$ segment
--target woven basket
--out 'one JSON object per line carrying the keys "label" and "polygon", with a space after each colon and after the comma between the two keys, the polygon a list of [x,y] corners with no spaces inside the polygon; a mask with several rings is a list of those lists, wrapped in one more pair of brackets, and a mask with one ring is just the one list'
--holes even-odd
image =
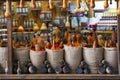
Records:
{"label": "woven basket", "polygon": [[84,47],[83,50],[83,57],[86,63],[88,64],[91,71],[91,73],[94,73],[92,74],[97,73],[98,73],[98,66],[101,61],[102,61],[103,57],[103,48],[90,48]]}
{"label": "woven basket", "polygon": [[37,66],[37,73],[41,73],[41,67],[46,58],[46,52],[45,51],[39,52],[41,51],[36,51],[30,50],[30,59],[32,63],[36,68]]}
{"label": "woven basket", "polygon": [[74,73],[75,73],[75,72],[79,65],[82,59],[82,48],[78,48],[64,45],[65,53],[65,60],[69,65],[71,69],[71,72]]}
{"label": "woven basket", "polygon": [[117,48],[104,48],[104,58],[114,69],[114,73],[117,73],[118,71],[118,55]]}
{"label": "woven basket", "polygon": [[19,60],[20,61],[20,65],[23,65],[25,62],[26,61],[29,59],[29,55],[30,49],[28,48],[23,47],[25,48],[14,48],[13,50],[14,60]]}
{"label": "woven basket", "polygon": [[59,63],[62,59],[63,61],[63,55],[64,57],[63,53],[63,49],[61,50],[54,50],[46,49],[47,53],[47,59],[50,63],[53,68],[56,68],[54,67],[58,66]]}
{"label": "woven basket", "polygon": [[6,47],[0,47],[0,64],[2,68],[1,70],[0,68],[0,72],[3,72],[5,69],[6,65],[5,64],[6,59],[7,61],[8,55],[8,48]]}

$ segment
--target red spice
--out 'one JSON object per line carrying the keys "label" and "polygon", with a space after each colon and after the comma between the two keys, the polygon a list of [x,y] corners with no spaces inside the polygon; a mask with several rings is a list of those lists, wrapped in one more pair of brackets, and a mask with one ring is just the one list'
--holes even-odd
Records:
{"label": "red spice", "polygon": [[[31,48],[31,50],[36,51],[35,48]],[[45,49],[41,49],[38,51],[45,51]]]}

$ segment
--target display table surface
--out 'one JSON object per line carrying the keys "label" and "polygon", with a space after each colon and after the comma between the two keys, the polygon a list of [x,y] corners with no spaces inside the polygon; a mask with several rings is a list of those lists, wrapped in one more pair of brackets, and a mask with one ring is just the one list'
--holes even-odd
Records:
{"label": "display table surface", "polygon": [[27,79],[31,79],[29,80],[34,79],[61,79],[59,80],[64,79],[73,79],[71,80],[78,79],[85,79],[87,80],[90,79],[88,80],[93,79],[91,80],[96,79],[98,80],[101,79],[99,80],[104,79],[108,80],[109,79],[114,80],[119,79],[120,80],[120,76],[117,74],[23,74],[19,75],[13,74],[1,74],[0,76],[0,80],[3,79],[23,79],[21,80]]}

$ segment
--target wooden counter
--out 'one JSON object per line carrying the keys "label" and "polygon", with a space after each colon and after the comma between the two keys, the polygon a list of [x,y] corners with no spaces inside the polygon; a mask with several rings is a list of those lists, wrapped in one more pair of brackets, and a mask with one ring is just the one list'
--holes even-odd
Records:
{"label": "wooden counter", "polygon": [[108,80],[109,79],[114,80],[119,79],[120,80],[120,76],[116,74],[111,74],[113,75],[109,74],[87,74],[89,75],[83,74],[26,74],[18,75],[14,74],[16,75],[12,74],[6,75],[8,74],[4,75],[0,75],[0,80],[3,79],[23,79],[21,80],[27,79],[31,79],[29,80],[34,79],[61,79],[59,80],[64,79],[73,79],[71,80],[79,79],[83,79],[90,80],[91,78],[91,80],[95,79],[99,80],[104,79]]}

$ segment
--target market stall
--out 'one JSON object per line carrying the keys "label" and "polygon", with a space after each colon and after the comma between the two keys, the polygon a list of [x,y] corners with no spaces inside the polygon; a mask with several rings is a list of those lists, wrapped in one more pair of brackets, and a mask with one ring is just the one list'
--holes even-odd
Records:
{"label": "market stall", "polygon": [[120,79],[119,75],[120,71],[119,66],[120,56],[119,58],[120,46],[120,27],[119,29],[120,23],[120,18],[119,20],[120,12],[120,0],[5,0],[7,1],[1,0],[0,5],[1,10],[0,13],[0,55],[1,53],[0,60],[0,79],[58,79],[110,79],[108,78],[116,79]]}

